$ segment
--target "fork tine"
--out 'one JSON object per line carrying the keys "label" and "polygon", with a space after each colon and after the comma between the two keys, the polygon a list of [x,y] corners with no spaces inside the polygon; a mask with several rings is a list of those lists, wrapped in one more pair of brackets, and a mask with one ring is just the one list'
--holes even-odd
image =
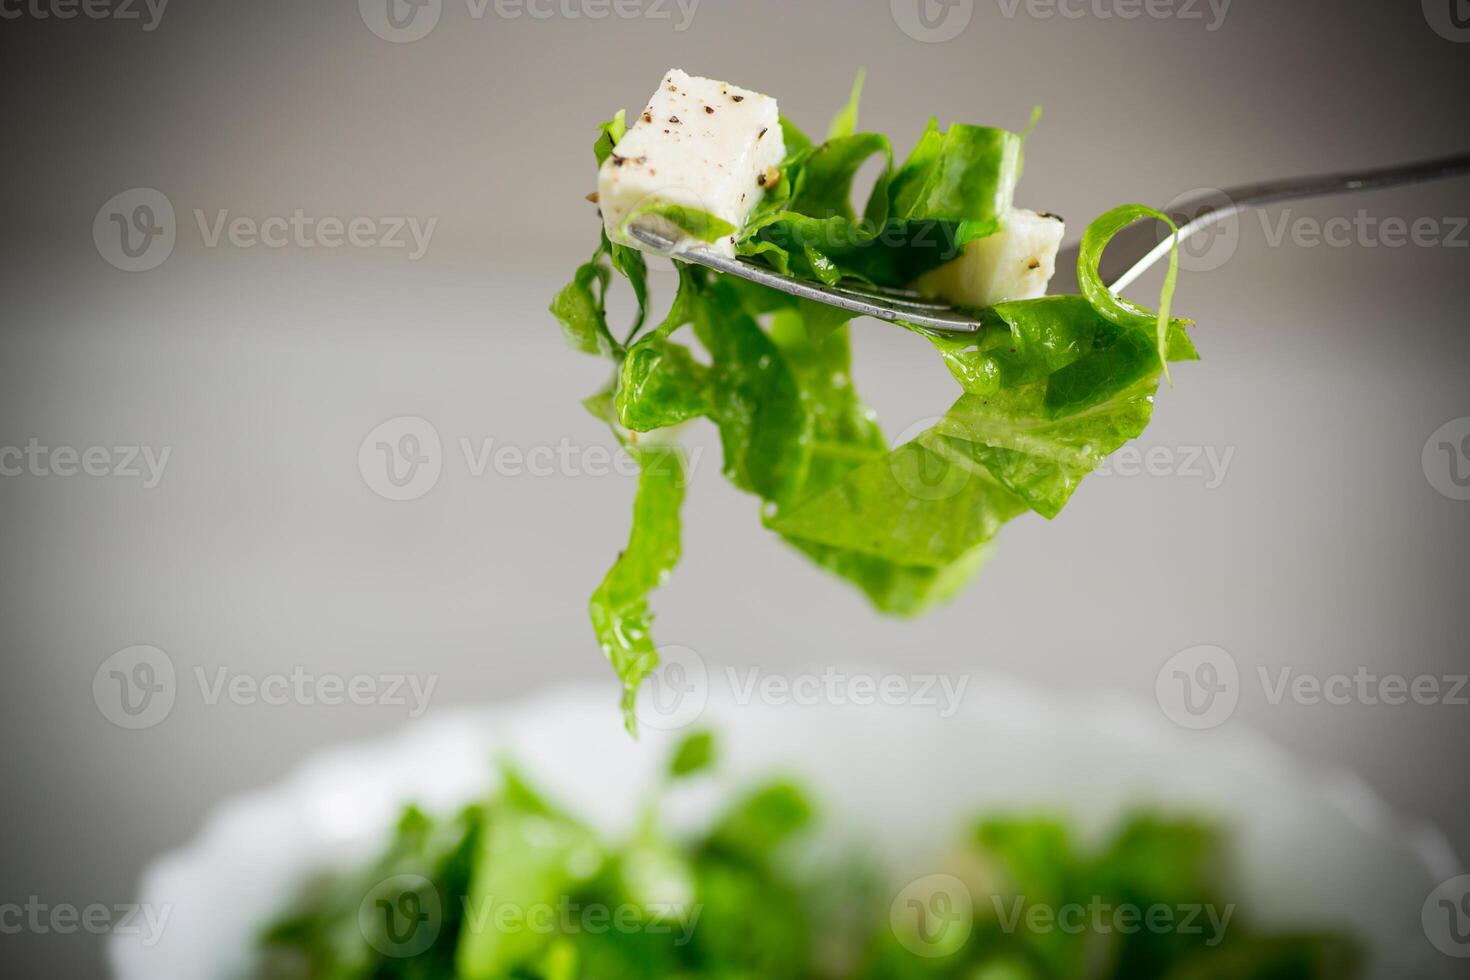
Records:
{"label": "fork tine", "polygon": [[909,324],[945,333],[976,333],[981,327],[981,321],[967,314],[943,305],[925,302],[909,296],[876,293],[836,286],[830,287],[797,279],[754,264],[723,256],[704,248],[678,248],[674,241],[644,227],[634,226],[628,229],[629,235],[656,252],[678,260],[691,262],[798,297],[834,306],[855,314],[869,316],[890,322]]}

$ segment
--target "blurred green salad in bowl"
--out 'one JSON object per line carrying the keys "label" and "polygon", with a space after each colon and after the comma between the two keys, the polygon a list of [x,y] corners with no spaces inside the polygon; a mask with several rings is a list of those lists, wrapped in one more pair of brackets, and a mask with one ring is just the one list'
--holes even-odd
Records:
{"label": "blurred green salad in bowl", "polygon": [[[801,858],[820,833],[820,805],[802,785],[782,780],[751,786],[694,836],[675,837],[661,823],[659,796],[651,797],[633,834],[613,842],[546,800],[520,773],[508,769],[496,795],[439,818],[413,806],[404,811],[388,846],[364,866],[314,882],[262,939],[268,953],[260,980],[636,980],[712,978],[763,980],[954,978],[958,980],[1347,980],[1358,975],[1362,956],[1349,934],[1267,931],[1243,918],[1230,897],[1226,835],[1206,820],[1141,812],[1125,818],[1105,840],[1088,846],[1064,821],[1041,815],[978,815],[955,843],[945,871],[920,877],[893,896],[884,893],[879,872],[857,851],[815,862]],[[675,750],[666,770],[669,782],[697,779],[717,762],[717,743],[706,731],[689,736]]]}

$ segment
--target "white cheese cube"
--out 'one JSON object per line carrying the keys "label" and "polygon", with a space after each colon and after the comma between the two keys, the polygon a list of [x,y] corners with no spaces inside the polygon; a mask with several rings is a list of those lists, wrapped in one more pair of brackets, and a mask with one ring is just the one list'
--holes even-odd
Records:
{"label": "white cheese cube", "polygon": [[[600,169],[597,195],[610,240],[637,248],[643,246],[622,234],[625,221],[650,203],[674,204],[707,212],[740,229],[761,196],[770,173],[782,163],[785,152],[777,102],[770,97],[720,81],[691,76],[675,68],[667,74],[644,110],[635,118]],[[634,219],[684,246],[704,245],[727,256],[734,254],[730,235],[710,244],[693,240],[661,217],[647,215]]]}
{"label": "white cheese cube", "polygon": [[1039,298],[1045,294],[1047,285],[1055,270],[1055,260],[1065,232],[1065,225],[1060,217],[1013,207],[1008,213],[1002,228],[993,235],[967,243],[959,258],[926,273],[915,285],[923,293],[961,306],[984,307],[1007,301]]}

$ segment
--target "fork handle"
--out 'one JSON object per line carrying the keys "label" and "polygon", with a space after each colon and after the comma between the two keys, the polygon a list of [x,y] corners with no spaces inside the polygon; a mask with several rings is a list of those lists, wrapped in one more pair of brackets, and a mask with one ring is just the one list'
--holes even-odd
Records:
{"label": "fork handle", "polygon": [[[1470,154],[1456,154],[1440,158],[1375,169],[1271,180],[1220,190],[1208,190],[1175,203],[1167,212],[1179,228],[1178,238],[1181,243],[1244,209],[1259,208],[1275,203],[1419,183],[1470,175]],[[1114,293],[1122,291],[1169,253],[1173,236],[1162,234],[1156,222],[1139,222],[1121,231],[1110,244],[1100,263],[1100,275]],[[1050,292],[1076,292],[1075,272],[1080,246],[1076,244],[1064,248],[1057,258],[1057,275]]]}

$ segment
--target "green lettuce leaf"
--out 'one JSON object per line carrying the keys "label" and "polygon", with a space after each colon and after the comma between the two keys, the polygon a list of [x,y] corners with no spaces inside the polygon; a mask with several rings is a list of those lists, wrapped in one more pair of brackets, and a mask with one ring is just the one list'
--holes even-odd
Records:
{"label": "green lettuce leaf", "polygon": [[651,633],[652,618],[648,605],[648,594],[664,582],[680,558],[680,511],[685,491],[686,479],[681,450],[672,447],[644,446],[635,451],[641,470],[628,544],[591,597],[589,606],[594,631],[602,650],[622,682],[624,720],[630,732],[636,733],[635,705],[638,690],[643,680],[655,670],[660,660]]}

